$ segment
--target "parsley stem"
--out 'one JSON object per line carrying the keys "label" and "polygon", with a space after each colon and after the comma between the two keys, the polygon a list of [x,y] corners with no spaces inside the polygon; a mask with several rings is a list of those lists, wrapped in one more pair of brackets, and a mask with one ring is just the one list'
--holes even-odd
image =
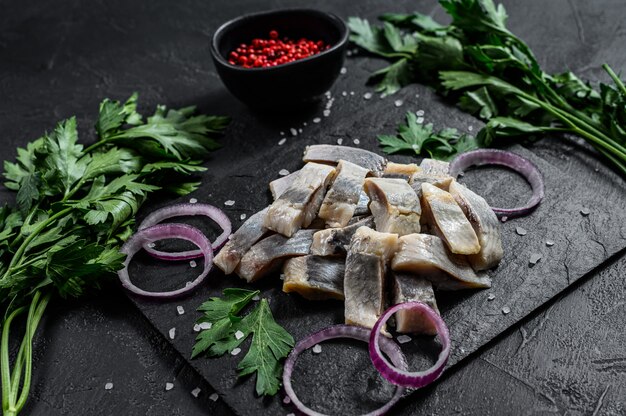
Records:
{"label": "parsley stem", "polygon": [[113,140],[115,138],[109,138],[107,139],[103,139],[96,142],[84,149],[81,158],[90,153],[94,150],[105,144],[106,144]]}
{"label": "parsley stem", "polygon": [[22,313],[26,310],[26,307],[20,307],[12,312],[4,321],[2,331],[2,337],[0,343],[0,374],[2,385],[2,407],[4,415],[11,414],[16,414],[17,410],[14,403],[11,402],[12,393],[11,386],[10,366],[9,355],[9,344],[10,326],[15,317]]}
{"label": "parsley stem", "polygon": [[602,67],[609,75],[613,80],[617,87],[621,92],[622,94],[626,95],[626,87],[622,81],[612,69],[609,65],[605,63]]}

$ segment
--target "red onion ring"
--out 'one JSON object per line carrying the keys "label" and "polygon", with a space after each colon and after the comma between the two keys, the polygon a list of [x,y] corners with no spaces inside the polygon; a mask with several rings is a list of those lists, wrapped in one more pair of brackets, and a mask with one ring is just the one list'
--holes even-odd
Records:
{"label": "red onion ring", "polygon": [[[168,299],[182,295],[191,291],[203,282],[212,267],[213,251],[211,244],[204,234],[196,228],[185,224],[171,224],[160,224],[140,230],[128,239],[121,249],[121,252],[127,255],[123,269],[118,271],[118,275],[123,287],[135,294],[147,297],[164,299]],[[130,280],[128,270],[128,266],[133,257],[144,245],[158,240],[171,238],[182,239],[191,242],[198,246],[204,258],[204,268],[201,274],[187,286],[176,290],[165,292],[152,292],[141,289],[134,285]]]}
{"label": "red onion ring", "polygon": [[505,166],[519,173],[525,178],[532,188],[532,195],[528,202],[523,206],[514,208],[492,208],[497,215],[511,217],[527,215],[534,210],[544,197],[544,190],[545,188],[542,175],[536,165],[532,162],[514,153],[497,149],[479,149],[458,155],[450,164],[450,175],[456,178],[461,173],[470,166],[495,165],[500,165]]}
{"label": "red onion ring", "polygon": [[[217,250],[226,242],[232,231],[232,226],[230,220],[221,210],[214,206],[207,204],[188,203],[173,205],[156,210],[146,217],[143,222],[139,225],[138,229],[141,230],[159,223],[166,219],[182,216],[193,216],[200,215],[208,217],[219,225],[223,231],[215,240],[212,244],[213,249]],[[149,254],[156,258],[164,260],[188,260],[204,256],[201,250],[192,250],[180,252],[162,252],[146,245],[143,247]]]}
{"label": "red onion ring", "polygon": [[[300,401],[292,387],[291,381],[291,377],[295,363],[298,357],[302,352],[320,342],[327,340],[339,338],[350,338],[366,342],[368,342],[370,337],[370,331],[364,328],[346,325],[335,325],[314,333],[299,341],[289,355],[284,365],[283,378],[283,384],[286,394],[297,409],[305,415],[310,416],[326,416],[309,408]],[[383,341],[382,349],[390,358],[395,366],[405,369],[409,367],[399,346],[392,340],[385,338]],[[365,415],[366,416],[378,416],[384,414],[399,401],[405,390],[403,387],[398,387],[394,395],[391,400],[381,407]]]}
{"label": "red onion ring", "polygon": [[[369,346],[369,353],[373,364],[383,377],[394,384],[405,387],[421,388],[436,380],[442,372],[447,362],[450,351],[450,341],[448,329],[441,317],[428,306],[421,302],[405,302],[407,303],[398,304],[386,310],[373,327],[370,335]],[[442,348],[437,361],[432,367],[424,371],[413,372],[409,372],[402,368],[392,365],[383,355],[379,346],[381,330],[387,321],[393,314],[402,309],[418,309],[428,318],[432,320],[441,339],[442,344]]]}

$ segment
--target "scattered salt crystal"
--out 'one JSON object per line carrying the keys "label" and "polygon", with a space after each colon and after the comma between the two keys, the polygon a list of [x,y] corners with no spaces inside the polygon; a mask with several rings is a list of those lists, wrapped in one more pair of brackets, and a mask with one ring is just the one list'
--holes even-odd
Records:
{"label": "scattered salt crystal", "polygon": [[295,416],[295,414],[294,413],[290,413],[285,416]]}
{"label": "scattered salt crystal", "polygon": [[322,349],[321,345],[317,344],[313,346],[312,351],[313,353],[318,354],[322,352]]}
{"label": "scattered salt crystal", "polygon": [[240,220],[242,220],[242,221],[246,219],[246,215],[245,213],[240,215]]}
{"label": "scattered salt crystal", "polygon": [[107,382],[105,385],[105,390],[109,390],[113,389],[113,383],[111,382]]}
{"label": "scattered salt crystal", "polygon": [[202,330],[206,330],[211,328],[212,327],[212,323],[210,322],[202,322],[202,323],[194,325],[194,330],[195,332],[199,332]]}
{"label": "scattered salt crystal", "polygon": [[508,217],[506,216],[502,216],[501,218],[501,222],[503,222],[503,223],[507,221],[508,219]]}
{"label": "scattered salt crystal", "polygon": [[292,136],[297,136],[298,133],[296,129],[294,128],[290,128],[290,132]]}
{"label": "scattered salt crystal", "polygon": [[193,268],[197,267],[197,262],[193,260],[192,259],[189,263],[189,265],[192,269]]}
{"label": "scattered salt crystal", "polygon": [[230,354],[234,356],[238,355],[241,351],[241,349],[239,348],[234,348],[231,352]]}
{"label": "scattered salt crystal", "polygon": [[546,240],[546,243],[545,241],[546,246],[550,247],[554,245],[555,243],[554,241],[550,240]]}
{"label": "scattered salt crystal", "polygon": [[316,124],[321,122],[321,118],[317,117],[312,120],[314,124],[315,122]]}
{"label": "scattered salt crystal", "polygon": [[279,175],[281,176],[285,176],[290,174],[290,172],[286,169],[282,169],[279,171]]}
{"label": "scattered salt crystal", "polygon": [[219,396],[217,393],[214,393],[209,396],[209,400],[214,401],[212,402],[216,402],[218,400]]}
{"label": "scattered salt crystal", "polygon": [[401,335],[397,337],[397,341],[401,344],[407,343],[411,341],[413,339],[409,336],[405,335]]}
{"label": "scattered salt crystal", "polygon": [[520,226],[516,227],[516,232],[518,235],[523,236],[527,234],[527,230],[522,227],[518,227]]}
{"label": "scattered salt crystal", "polygon": [[383,93],[381,95],[380,93],[379,99],[383,99],[387,96]]}
{"label": "scattered salt crystal", "polygon": [[595,168],[594,170],[595,172],[599,172],[599,168]]}
{"label": "scattered salt crystal", "polygon": [[153,248],[157,245],[154,243],[149,243],[148,246],[149,248]]}
{"label": "scattered salt crystal", "polygon": [[363,96],[364,99],[367,100],[371,99],[373,95],[371,92],[366,92]]}
{"label": "scattered salt crystal", "polygon": [[240,330],[236,331],[234,335],[237,340],[239,340],[244,337],[245,334],[241,331]]}
{"label": "scattered salt crystal", "polygon": [[328,117],[330,114],[330,110],[324,110],[323,112],[323,116],[326,117]]}
{"label": "scattered salt crystal", "polygon": [[252,299],[254,301],[256,301],[260,300],[260,296],[259,295],[255,295]]}
{"label": "scattered salt crystal", "polygon": [[198,202],[199,201],[195,198],[190,198],[189,203],[194,204]]}
{"label": "scattered salt crystal", "polygon": [[201,392],[201,389],[197,387],[191,391],[191,394],[196,398],[198,397]]}
{"label": "scattered salt crystal", "polygon": [[200,325],[196,324],[194,324],[193,329],[194,332],[200,332],[201,330],[201,329]]}
{"label": "scattered salt crystal", "polygon": [[497,297],[493,294],[489,294],[488,298],[487,299],[488,301],[492,301]]}
{"label": "scattered salt crystal", "polygon": [[281,131],[280,134],[282,136],[286,135],[285,134],[285,132]]}
{"label": "scattered salt crystal", "polygon": [[303,122],[303,126],[306,127],[308,125],[307,122]]}
{"label": "scattered salt crystal", "polygon": [[344,97],[348,95],[349,94],[345,91],[343,91],[342,93],[342,97],[343,95]]}
{"label": "scattered salt crystal", "polygon": [[473,127],[471,124],[469,127],[468,125],[468,130],[471,131],[473,131]]}
{"label": "scattered salt crystal", "polygon": [[178,315],[182,315],[186,312],[185,311],[183,307],[184,306],[179,305],[176,307]]}
{"label": "scattered salt crystal", "polygon": [[302,127],[301,129],[300,127],[298,130],[298,133],[302,133],[303,131]]}
{"label": "scattered salt crystal", "polygon": [[286,138],[282,138],[278,143],[279,146],[281,146],[286,143]]}
{"label": "scattered salt crystal", "polygon": [[418,117],[417,116],[416,123],[421,124],[423,124],[424,120],[424,117]]}
{"label": "scattered salt crystal", "polygon": [[325,95],[329,97],[330,97],[331,93],[331,91],[329,90],[325,92]]}
{"label": "scattered salt crystal", "polygon": [[541,254],[537,253],[532,253],[529,260],[530,266],[531,267],[535,265],[541,260],[542,256]]}
{"label": "scattered salt crystal", "polygon": [[416,116],[421,117],[422,115],[423,117],[425,113],[424,110],[421,109],[416,111]]}
{"label": "scattered salt crystal", "polygon": [[341,74],[345,74],[347,73],[347,69],[348,68],[342,67],[340,71]]}
{"label": "scattered salt crystal", "polygon": [[502,308],[502,313],[505,315],[509,314],[511,311],[511,309],[507,306],[506,306]]}
{"label": "scattered salt crystal", "polygon": [[399,99],[394,101],[394,105],[397,107],[399,107],[403,105],[403,100],[402,100]]}
{"label": "scattered salt crystal", "polygon": [[418,98],[420,97],[419,94],[415,94],[415,97]]}
{"label": "scattered salt crystal", "polygon": [[280,276],[279,275],[281,281],[284,281],[285,277],[285,274],[283,273],[281,273]]}
{"label": "scattered salt crystal", "polygon": [[234,200],[228,200],[224,202],[224,205],[227,206],[232,206],[236,203],[235,202]]}
{"label": "scattered salt crystal", "polygon": [[582,208],[580,211],[580,213],[584,216],[588,216],[591,212],[588,208]]}
{"label": "scattered salt crystal", "polygon": [[462,346],[460,349],[461,354],[464,354],[465,352],[465,350]]}
{"label": "scattered salt crystal", "polygon": [[411,145],[412,149],[416,150],[418,149],[418,145],[417,144],[413,144]]}
{"label": "scattered salt crystal", "polygon": [[356,145],[359,145],[360,144],[360,140],[358,139],[353,139],[353,143]]}
{"label": "scattered salt crystal", "polygon": [[193,282],[189,281],[185,283],[185,287],[187,287],[193,284],[191,283]]}
{"label": "scattered salt crystal", "polygon": [[338,145],[342,145],[343,141],[342,137],[341,139],[340,137],[338,140],[337,138],[337,143]]}
{"label": "scattered salt crystal", "polygon": [[346,52],[346,56],[350,57],[351,55],[352,57],[352,52],[353,51],[349,50]]}
{"label": "scattered salt crystal", "polygon": [[291,400],[289,396],[285,396],[284,400],[283,398],[283,403],[286,404],[290,404],[291,402]]}
{"label": "scattered salt crystal", "polygon": [[171,340],[175,339],[176,333],[176,328],[174,327],[170,329],[169,330],[169,336]]}
{"label": "scattered salt crystal", "polygon": [[356,95],[355,94],[355,92],[354,91],[350,91],[349,95],[350,94],[352,96]]}
{"label": "scattered salt crystal", "polygon": [[173,389],[174,385],[173,383],[167,382],[165,385],[165,390],[168,391]]}

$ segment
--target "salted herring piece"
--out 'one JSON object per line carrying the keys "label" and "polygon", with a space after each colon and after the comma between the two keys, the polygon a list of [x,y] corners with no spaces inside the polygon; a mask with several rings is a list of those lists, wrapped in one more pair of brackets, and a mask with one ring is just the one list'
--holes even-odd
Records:
{"label": "salted herring piece", "polygon": [[369,198],[363,189],[362,189],[359,195],[359,200],[355,209],[354,215],[356,216],[361,215],[369,215],[370,213],[369,206],[369,202],[370,202]]}
{"label": "salted herring piece", "polygon": [[298,175],[300,171],[299,170],[289,174],[285,176],[280,177],[270,182],[269,185],[270,191],[274,200],[278,199],[287,189],[293,182]]}
{"label": "salted herring piece", "polygon": [[375,153],[359,148],[346,146],[328,145],[311,145],[306,148],[303,158],[304,162],[315,162],[333,164],[337,164],[340,160],[344,160],[350,162],[367,169],[376,176],[382,175],[387,160],[381,156]]}
{"label": "salted herring piece", "polygon": [[343,228],[331,228],[317,231],[313,237],[313,242],[310,249],[311,254],[322,256],[345,255],[353,235],[357,229],[363,226],[372,227],[374,226],[374,221],[373,217],[369,216]]}
{"label": "salted herring piece", "polygon": [[416,233],[420,232],[420,225],[421,207],[419,199],[416,193],[410,185],[404,179],[374,178],[366,178],[364,186],[370,200],[370,210],[373,214],[376,225],[376,229],[381,232],[395,233],[401,235]]}
{"label": "salted herring piece", "polygon": [[358,202],[365,178],[368,173],[368,170],[345,160],[340,160],[337,166],[335,179],[326,194],[319,211],[319,217],[325,220],[328,227],[345,227],[353,216]]}
{"label": "salted herring piece", "polygon": [[405,177],[409,178],[416,173],[422,169],[415,164],[403,164],[391,162],[388,162],[384,169],[383,176],[392,175],[401,175]]}
{"label": "salted herring piece", "polygon": [[[424,303],[429,306],[438,314],[439,313],[431,281],[414,275],[403,273],[392,273],[392,287],[393,305],[397,304],[415,301]],[[414,333],[432,335],[437,335],[437,330],[433,322],[420,311],[407,309],[398,311],[395,315],[396,321],[396,331],[402,333]]]}
{"label": "salted herring piece", "polygon": [[410,234],[399,238],[397,250],[391,262],[391,269],[397,272],[407,272],[431,281],[434,287],[441,290],[456,290],[474,288],[486,288],[491,287],[491,279],[484,274],[477,275],[463,256],[458,256],[451,253],[439,237],[425,234]]}
{"label": "salted herring piece", "polygon": [[443,239],[452,253],[469,255],[479,253],[481,248],[478,238],[471,224],[464,214],[462,209],[451,194],[436,187],[428,183],[422,183],[422,198],[423,202],[422,206],[426,212],[426,221],[431,228],[435,230],[435,233]]}
{"label": "salted herring piece", "polygon": [[270,206],[265,217],[264,226],[287,237],[291,237],[296,231],[309,225],[315,217],[323,200],[328,183],[332,180],[335,171],[333,167],[316,163],[307,163],[300,171],[288,188]]}
{"label": "salted herring piece", "polygon": [[473,192],[463,185],[454,181],[450,184],[449,191],[463,211],[473,228],[479,241],[480,247],[479,253],[468,256],[468,260],[472,266],[476,271],[489,269],[498,265],[504,254],[503,251],[500,230],[500,223],[497,217],[485,199]]}
{"label": "salted herring piece", "polygon": [[258,241],[266,234],[267,230],[263,224],[268,208],[266,208],[248,218],[239,228],[235,233],[233,233],[228,241],[215,257],[213,263],[226,274],[231,274],[235,269],[246,252]]}
{"label": "salted herring piece", "polygon": [[297,257],[287,260],[283,267],[284,280],[283,283],[283,293],[296,292],[305,298],[312,300],[333,299],[344,300],[344,295],[343,291],[345,267],[345,259],[336,257],[327,257],[308,255],[307,256]]}
{"label": "salted herring piece", "polygon": [[290,238],[277,234],[272,235],[256,243],[242,258],[236,270],[237,274],[248,282],[255,281],[278,268],[282,264],[282,260],[289,257],[301,256],[309,254],[311,244],[313,239],[313,234],[318,230],[300,230]]}

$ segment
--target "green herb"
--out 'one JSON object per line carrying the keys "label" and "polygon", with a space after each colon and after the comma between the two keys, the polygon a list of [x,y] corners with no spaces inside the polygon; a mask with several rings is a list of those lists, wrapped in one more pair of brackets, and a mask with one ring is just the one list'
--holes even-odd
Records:
{"label": "green herb", "polygon": [[[574,134],[583,138],[610,161],[621,172],[626,174],[626,86],[607,64],[603,66],[613,81],[613,85],[601,83],[596,90],[570,72],[549,75],[541,69],[532,52],[524,42],[509,31],[506,26],[507,15],[502,5],[496,6],[492,0],[440,0],[440,4],[452,18],[452,23],[446,26],[436,23],[429,17],[419,13],[407,14],[386,14],[382,16],[383,26],[373,26],[361,18],[350,18],[351,40],[371,53],[392,61],[391,65],[374,73],[372,79],[378,82],[377,90],[385,94],[393,94],[408,83],[419,82],[431,85],[447,96],[457,99],[461,108],[487,121],[486,126],[477,134],[476,145],[483,147],[489,146],[498,138],[525,135],[536,135],[554,132]],[[434,156],[446,158],[454,153],[434,151]],[[432,146],[421,146],[426,153],[432,150]],[[449,145],[455,147],[454,140],[458,140],[456,134]],[[429,141],[439,142],[436,135]],[[385,146],[392,150],[399,146]]]}
{"label": "green herb", "polygon": [[[252,333],[252,341],[248,352],[238,365],[239,376],[245,376],[256,372],[256,394],[261,395],[275,395],[279,389],[282,372],[282,365],[281,360],[286,357],[294,346],[294,339],[286,330],[276,323],[273,317],[267,300],[263,299],[245,316],[238,315],[241,310],[248,305],[259,292],[240,289],[224,289],[222,298],[215,297],[202,304],[198,310],[205,314],[197,323],[210,322],[212,328],[201,331],[192,350],[192,358],[204,353],[214,357],[229,353],[240,346]],[[236,334],[240,335],[238,340]]]}
{"label": "green herb", "polygon": [[[96,127],[97,142],[86,148],[78,142],[76,119],[71,118],[59,123],[53,131],[17,150],[17,161],[4,163],[5,186],[17,192],[15,208],[7,206],[0,208],[0,297],[4,315],[2,342],[0,349],[0,371],[2,379],[2,406],[4,415],[15,415],[22,410],[29,392],[32,364],[32,339],[50,298],[55,293],[63,297],[78,297],[91,288],[97,288],[103,280],[122,267],[124,256],[119,251],[120,245],[132,234],[133,218],[149,194],[162,190],[185,194],[196,189],[200,183],[189,179],[188,175],[205,170],[200,164],[217,144],[211,137],[224,128],[228,122],[228,118],[193,115],[194,107],[172,110],[158,105],[155,114],[145,120],[137,111],[137,94],[123,103],[106,99],[102,102]],[[26,330],[12,371],[9,358],[10,323],[19,315],[27,312]]]}

